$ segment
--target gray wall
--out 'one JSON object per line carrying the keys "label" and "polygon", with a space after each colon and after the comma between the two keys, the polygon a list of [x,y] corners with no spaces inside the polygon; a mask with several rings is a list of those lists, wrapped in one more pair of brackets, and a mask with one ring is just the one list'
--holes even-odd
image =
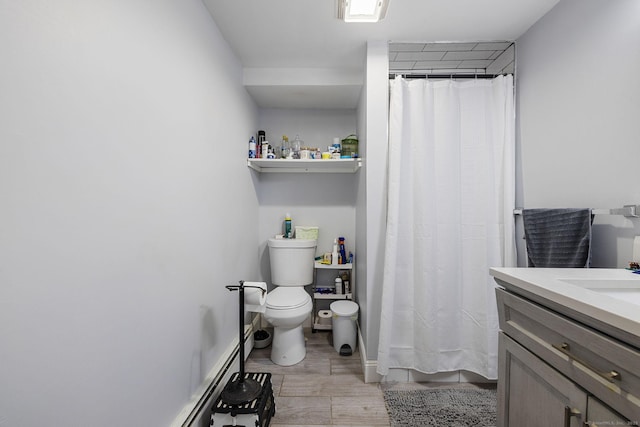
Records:
{"label": "gray wall", "polygon": [[[517,80],[518,142],[521,155],[521,170],[518,199],[521,207],[579,207],[614,208],[629,204],[640,204],[640,168],[637,163],[640,128],[640,50],[637,45],[640,40],[640,3],[636,0],[563,0],[517,41]],[[616,216],[595,216],[592,242],[594,267],[625,267],[630,262],[633,236],[640,234],[640,220]]]}
{"label": "gray wall", "polygon": [[204,5],[198,0],[57,2],[29,0],[0,2],[0,217],[0,426],[156,426],[169,425],[237,334],[237,296],[223,289],[225,285],[258,276],[257,197],[246,164],[247,140],[256,129],[257,111],[242,85],[242,68],[222,38]]}

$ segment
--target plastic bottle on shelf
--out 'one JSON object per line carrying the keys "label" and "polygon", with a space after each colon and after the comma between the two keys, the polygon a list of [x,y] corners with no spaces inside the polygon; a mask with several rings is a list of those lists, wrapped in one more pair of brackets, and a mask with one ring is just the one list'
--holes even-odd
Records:
{"label": "plastic bottle on shelf", "polygon": [[343,272],[341,277],[345,294],[349,294],[351,292],[350,285],[349,277],[348,273],[344,272]]}
{"label": "plastic bottle on shelf", "polygon": [[346,264],[347,260],[345,248],[345,238],[343,237],[339,237],[338,239],[339,243],[340,263],[342,264]]}
{"label": "plastic bottle on shelf", "polygon": [[343,283],[341,278],[339,277],[337,277],[334,282],[335,284],[335,290],[336,294],[340,295],[344,294]]}
{"label": "plastic bottle on shelf", "polygon": [[297,135],[292,143],[291,149],[293,153],[293,158],[296,159],[300,159],[300,152],[302,145],[302,140],[300,140],[299,135]]}
{"label": "plastic bottle on shelf", "polygon": [[339,264],[339,260],[338,245],[337,239],[334,239],[332,254],[332,265],[337,265]]}
{"label": "plastic bottle on shelf", "polygon": [[341,146],[341,142],[339,137],[334,137],[333,140],[332,146],[335,152],[336,151],[341,152],[342,147]]}
{"label": "plastic bottle on shelf", "polygon": [[285,226],[284,234],[284,238],[292,238],[292,219],[290,214],[286,212],[284,224]]}
{"label": "plastic bottle on shelf", "polygon": [[285,135],[282,136],[281,147],[281,158],[290,158],[291,154],[291,146],[289,142],[288,137]]}
{"label": "plastic bottle on shelf", "polygon": [[261,146],[261,158],[265,158],[264,159],[268,158],[269,148],[270,146],[268,141],[267,140],[263,140]]}
{"label": "plastic bottle on shelf", "polygon": [[256,158],[256,141],[254,137],[252,135],[249,142],[249,152],[248,157],[251,158]]}
{"label": "plastic bottle on shelf", "polygon": [[263,142],[266,140],[266,135],[265,131],[261,130],[259,130],[257,134],[258,136],[257,138],[256,155],[257,158],[263,158],[262,147]]}
{"label": "plastic bottle on shelf", "polygon": [[341,155],[341,145],[340,140],[338,137],[334,137],[333,142],[333,144],[329,147],[328,148],[331,154],[331,158],[334,159],[340,159]]}

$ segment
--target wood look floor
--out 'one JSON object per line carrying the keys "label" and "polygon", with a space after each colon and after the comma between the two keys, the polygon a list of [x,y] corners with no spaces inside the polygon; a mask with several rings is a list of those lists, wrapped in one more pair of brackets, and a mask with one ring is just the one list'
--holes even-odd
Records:
{"label": "wood look floor", "polygon": [[312,333],[310,329],[305,329],[307,352],[305,359],[296,365],[285,367],[275,365],[270,359],[271,346],[263,349],[252,349],[245,365],[246,372],[271,372],[276,412],[270,427],[312,426],[316,427],[331,426],[390,426],[380,383],[365,384],[358,349],[352,356],[340,356],[331,345],[331,331],[319,331]]}
{"label": "wood look floor", "polygon": [[313,334],[309,328],[305,330],[307,354],[304,360],[298,364],[287,367],[275,365],[270,359],[271,346],[264,349],[252,349],[245,365],[246,372],[271,372],[276,412],[269,427],[311,426],[315,427],[336,426],[346,427],[365,426],[371,427],[390,426],[382,389],[407,390],[443,387],[484,387],[480,385],[465,383],[364,383],[359,350],[350,356],[340,356],[331,345],[331,331],[318,331]]}

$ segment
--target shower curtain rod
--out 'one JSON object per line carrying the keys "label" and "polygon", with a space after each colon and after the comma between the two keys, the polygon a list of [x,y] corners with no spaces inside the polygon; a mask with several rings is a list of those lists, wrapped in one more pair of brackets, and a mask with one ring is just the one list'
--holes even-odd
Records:
{"label": "shower curtain rod", "polygon": [[504,74],[483,74],[465,73],[457,74],[453,73],[447,74],[416,73],[390,72],[389,75],[389,79],[393,79],[397,76],[401,76],[406,79],[492,79],[498,76]]}
{"label": "shower curtain rod", "polygon": [[[624,205],[624,208],[600,209],[592,209],[592,215],[623,215],[626,217],[632,217],[636,218],[640,217],[640,205]],[[514,215],[522,215],[524,208],[516,208],[513,212]]]}

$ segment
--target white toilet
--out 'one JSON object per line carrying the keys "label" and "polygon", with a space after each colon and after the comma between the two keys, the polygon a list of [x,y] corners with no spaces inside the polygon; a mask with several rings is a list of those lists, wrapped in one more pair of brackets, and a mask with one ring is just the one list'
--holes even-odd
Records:
{"label": "white toilet", "polygon": [[274,328],[271,356],[271,360],[277,365],[288,366],[298,363],[304,359],[306,354],[305,342],[302,325],[312,310],[312,299],[303,286],[313,283],[313,275],[315,252],[317,244],[317,240],[299,239],[269,239],[268,243],[270,258],[272,284],[277,287],[267,294],[264,317]]}

